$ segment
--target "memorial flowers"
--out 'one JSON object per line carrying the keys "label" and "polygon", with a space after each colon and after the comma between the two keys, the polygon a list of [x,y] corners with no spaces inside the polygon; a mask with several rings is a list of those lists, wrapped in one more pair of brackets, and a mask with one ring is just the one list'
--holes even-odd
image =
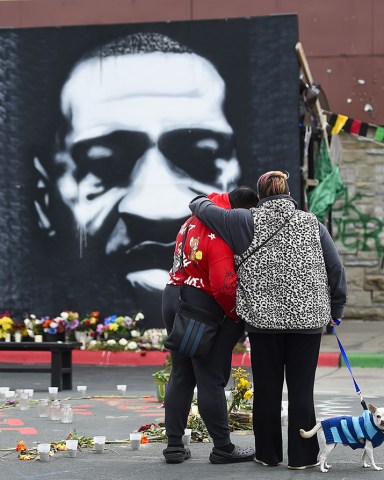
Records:
{"label": "memorial flowers", "polygon": [[28,336],[33,338],[36,335],[41,335],[43,332],[43,326],[44,320],[42,319],[38,319],[35,314],[30,314],[24,319],[24,323],[27,330]]}
{"label": "memorial flowers", "polygon": [[64,333],[66,328],[66,322],[63,318],[59,317],[52,318],[48,317],[43,317],[43,329],[45,333],[54,334],[60,333]]}
{"label": "memorial flowers", "polygon": [[0,339],[5,339],[8,333],[8,335],[12,333],[14,325],[14,323],[8,312],[6,312],[0,315]]}
{"label": "memorial flowers", "polygon": [[233,410],[239,410],[244,409],[249,410],[251,406],[248,402],[253,396],[252,383],[248,380],[249,374],[243,368],[239,367],[240,368],[232,368],[232,375],[234,383],[233,387],[231,389],[232,399],[228,410],[230,414]]}
{"label": "memorial flowers", "polygon": [[140,312],[133,316],[134,317],[119,315],[112,315],[104,319],[103,323],[99,323],[96,328],[96,333],[103,336],[108,339],[113,338],[117,333],[117,338],[121,338],[122,334],[126,339],[132,339],[140,337],[140,330],[139,323],[145,316]]}
{"label": "memorial flowers", "polygon": [[76,328],[77,331],[86,332],[90,333],[90,335],[92,338],[96,336],[96,333],[98,325],[101,325],[100,312],[98,311],[92,311],[79,321],[78,325]]}

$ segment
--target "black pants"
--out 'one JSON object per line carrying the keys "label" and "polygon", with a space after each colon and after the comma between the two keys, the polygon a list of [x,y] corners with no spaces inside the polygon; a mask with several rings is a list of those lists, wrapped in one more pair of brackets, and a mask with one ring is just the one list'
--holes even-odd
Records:
{"label": "black pants", "polygon": [[314,334],[280,333],[276,334],[250,333],[251,357],[254,386],[253,423],[255,438],[256,458],[268,464],[276,464],[282,462],[283,456],[281,420],[281,406],[283,385],[285,376],[288,393],[288,466],[302,466],[316,463],[319,450],[319,446],[316,435],[309,439],[303,439],[299,433],[300,428],[307,430],[311,429],[316,423],[313,395],[314,383],[322,333]]}
{"label": "black pants", "polygon": [[[229,379],[231,372],[232,350],[244,331],[244,322],[236,323],[226,317],[207,361],[196,360],[175,352],[171,352],[172,364],[172,372],[165,398],[165,420],[168,443],[181,443],[181,438],[184,433],[195,387],[197,384],[198,396],[197,400],[199,411],[216,448],[230,443],[230,433],[228,425],[228,418],[227,407],[224,389]],[[223,317],[223,312],[214,299],[198,289],[193,287],[183,287],[183,298],[193,304],[217,313],[218,321]],[[163,318],[168,332],[171,331],[178,304],[179,287],[167,286],[163,294]]]}

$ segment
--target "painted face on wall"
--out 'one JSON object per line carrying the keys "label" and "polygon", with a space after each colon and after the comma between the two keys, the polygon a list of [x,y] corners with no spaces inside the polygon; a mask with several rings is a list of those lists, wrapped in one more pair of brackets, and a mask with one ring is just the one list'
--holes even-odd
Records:
{"label": "painted face on wall", "polygon": [[188,203],[196,194],[228,190],[234,186],[240,175],[239,163],[234,156],[233,132],[223,113],[225,84],[210,62],[193,53],[169,53],[155,52],[86,59],[75,67],[63,88],[61,100],[62,113],[67,123],[66,132],[55,152],[56,189],[74,222],[105,255],[118,259],[125,279],[133,286],[140,285],[148,289],[162,289],[167,281],[175,237],[183,219],[189,215]]}

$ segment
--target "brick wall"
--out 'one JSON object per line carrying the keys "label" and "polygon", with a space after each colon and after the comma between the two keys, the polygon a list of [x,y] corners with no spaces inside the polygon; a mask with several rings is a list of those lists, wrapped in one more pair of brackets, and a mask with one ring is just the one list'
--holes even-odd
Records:
{"label": "brick wall", "polygon": [[340,166],[344,185],[348,188],[348,197],[344,197],[336,203],[333,215],[333,236],[346,269],[349,289],[349,297],[345,315],[345,319],[384,320],[384,145],[375,143],[366,139],[342,133],[340,137],[342,149]]}

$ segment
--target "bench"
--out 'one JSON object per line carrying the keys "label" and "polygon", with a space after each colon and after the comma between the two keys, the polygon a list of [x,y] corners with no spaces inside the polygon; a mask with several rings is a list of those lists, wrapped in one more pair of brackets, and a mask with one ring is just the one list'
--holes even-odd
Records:
{"label": "bench", "polygon": [[[15,364],[11,367],[6,367],[0,364],[0,372],[40,372],[51,373],[51,386],[58,387],[58,391],[65,390],[72,390],[72,353],[73,349],[80,348],[82,344],[78,342],[65,343],[51,342],[0,342],[0,351],[22,351],[26,352],[47,351],[51,352],[51,363],[50,367],[46,366],[38,366],[34,365],[30,366],[26,364]],[[1,361],[1,353],[0,355],[0,363]]]}

